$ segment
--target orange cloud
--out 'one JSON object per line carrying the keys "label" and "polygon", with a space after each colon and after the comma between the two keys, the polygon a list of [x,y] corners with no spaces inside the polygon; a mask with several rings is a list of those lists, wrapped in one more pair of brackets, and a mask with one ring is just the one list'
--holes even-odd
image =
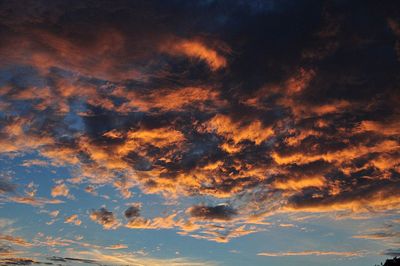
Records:
{"label": "orange cloud", "polygon": [[180,235],[187,235],[194,238],[199,239],[204,239],[209,241],[213,241],[219,243],[228,243],[231,239],[243,236],[257,232],[261,230],[253,226],[248,227],[247,225],[236,226],[232,227],[225,226],[221,223],[219,224],[207,224],[199,225],[199,227],[202,230],[197,232],[185,231],[179,232]]}
{"label": "orange cloud", "polygon": [[96,250],[90,250],[86,251],[73,251],[74,256],[84,256],[85,260],[89,259],[95,262],[108,263],[119,265],[150,265],[154,266],[175,265],[208,266],[212,266],[217,264],[209,261],[200,261],[192,259],[184,258],[165,259],[155,258],[139,255],[132,254],[131,252],[103,252]]}
{"label": "orange cloud", "polygon": [[326,185],[326,181],[324,177],[322,176],[316,176],[312,177],[300,177],[296,179],[278,180],[274,181],[272,185],[275,188],[283,190],[302,190],[303,188],[310,187],[322,187]]}
{"label": "orange cloud", "polygon": [[285,88],[289,95],[290,95],[302,92],[309,84],[316,74],[314,70],[307,70],[303,68],[301,68],[297,74],[286,81]]}
{"label": "orange cloud", "polygon": [[116,244],[106,247],[105,248],[105,249],[114,250],[123,249],[127,249],[128,247],[127,245],[121,244]]}
{"label": "orange cloud", "polygon": [[160,148],[179,143],[184,141],[185,139],[184,135],[181,132],[171,128],[158,128],[154,129],[144,129],[136,131],[129,131],[127,134],[127,138],[130,142],[125,144],[129,146],[131,145],[135,146],[134,142],[135,143],[151,144],[152,145]]}
{"label": "orange cloud", "polygon": [[78,215],[74,214],[72,215],[67,217],[64,221],[64,223],[69,223],[74,224],[78,226],[81,225],[82,221],[78,219]]}
{"label": "orange cloud", "polygon": [[47,136],[35,135],[31,135],[26,132],[29,127],[31,126],[32,122],[30,118],[19,117],[11,120],[7,124],[0,132],[4,134],[6,137],[0,139],[0,144],[2,148],[2,153],[14,152],[18,152],[36,149],[42,147],[46,145],[50,145],[54,144],[53,138]]}
{"label": "orange cloud", "polygon": [[11,46],[10,44],[3,47],[2,54],[7,54],[7,62],[33,65],[38,69],[45,73],[52,67],[57,67],[85,75],[103,79],[114,80],[143,78],[141,73],[118,60],[118,56],[125,53],[125,38],[123,34],[113,29],[97,31],[91,36],[91,40],[83,44],[72,40],[66,37],[41,30],[33,30],[30,35],[26,34],[19,36],[12,36],[8,42],[15,44]]}
{"label": "orange cloud", "polygon": [[68,197],[69,195],[69,190],[67,186],[63,183],[57,185],[52,188],[51,193],[52,197],[56,197],[61,196]]}
{"label": "orange cloud", "polygon": [[329,162],[339,162],[349,161],[353,159],[370,153],[379,152],[389,152],[397,150],[400,146],[396,141],[389,140],[385,140],[380,142],[373,146],[367,146],[361,144],[357,146],[352,146],[332,152],[328,152],[319,154],[305,154],[297,152],[289,155],[281,155],[277,153],[272,153],[271,155],[276,162],[281,165],[294,163],[299,164],[304,164],[319,160],[323,160]]}
{"label": "orange cloud", "polygon": [[171,214],[171,215],[164,217],[157,217],[150,219],[146,219],[141,217],[137,217],[132,219],[125,225],[127,228],[136,229],[162,229],[173,228],[179,224],[173,219],[176,217],[176,214]]}
{"label": "orange cloud", "polygon": [[372,210],[381,211],[395,209],[400,207],[400,198],[397,196],[400,191],[398,187],[389,185],[387,185],[380,188],[378,187],[373,190],[367,188],[364,193],[362,192],[354,192],[354,195],[345,192],[325,198],[318,198],[318,197],[311,201],[307,200],[290,203],[282,208],[285,211],[292,211],[299,212],[303,211],[310,212],[325,212],[344,211],[349,210],[355,212],[367,212]]}
{"label": "orange cloud", "polygon": [[370,131],[375,132],[375,133],[389,136],[392,135],[399,135],[400,133],[400,122],[396,121],[383,122],[379,121],[371,121],[365,120],[367,121],[362,121],[356,131],[359,132],[366,132]]}
{"label": "orange cloud", "polygon": [[170,42],[166,45],[161,48],[161,51],[174,55],[184,55],[191,58],[196,58],[205,61],[213,71],[226,67],[227,63],[226,58],[221,55],[215,50],[211,48],[206,46],[203,42],[196,40],[176,40]]}
{"label": "orange cloud", "polygon": [[10,197],[8,197],[7,200],[13,202],[35,206],[42,206],[48,204],[58,204],[63,203],[63,201],[55,199],[51,199],[32,197],[14,196]]}
{"label": "orange cloud", "polygon": [[237,144],[244,140],[248,140],[253,141],[257,145],[274,135],[274,130],[270,127],[266,127],[262,125],[261,121],[257,120],[252,121],[248,124],[234,121],[228,116],[218,114],[210,120],[206,122],[204,130],[210,132],[215,132],[229,140],[231,140],[236,144]]}
{"label": "orange cloud", "polygon": [[24,247],[31,247],[32,245],[33,244],[26,241],[26,240],[20,237],[15,237],[10,235],[6,235],[0,234],[0,240],[9,242],[15,245],[21,246]]}
{"label": "orange cloud", "polygon": [[219,99],[219,93],[216,91],[209,88],[199,87],[187,87],[172,89],[159,89],[145,93],[140,93],[136,91],[128,90],[121,87],[113,91],[112,95],[124,98],[128,100],[115,110],[124,113],[137,109],[141,111],[149,112],[153,110],[170,111],[183,111],[185,108],[190,107],[202,110],[215,109],[222,106],[227,103]]}

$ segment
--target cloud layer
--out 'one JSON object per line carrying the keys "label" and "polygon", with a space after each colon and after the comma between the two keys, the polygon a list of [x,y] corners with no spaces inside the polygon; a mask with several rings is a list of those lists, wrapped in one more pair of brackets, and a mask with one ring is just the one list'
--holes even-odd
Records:
{"label": "cloud layer", "polygon": [[[383,213],[398,212],[400,208],[400,131],[399,53],[400,23],[397,4],[355,1],[359,4],[342,2],[271,1],[271,5],[241,1],[179,2],[148,1],[140,3],[85,1],[80,3],[41,1],[2,1],[0,6],[0,53],[0,152],[5,156],[35,155],[46,162],[28,161],[23,166],[66,166],[73,174],[73,178],[55,182],[50,192],[53,199],[38,197],[33,185],[24,192],[9,178],[0,178],[0,201],[42,206],[75,199],[70,190],[79,188],[95,195],[97,186],[112,186],[118,190],[122,198],[131,200],[133,188],[146,195],[160,195],[166,203],[174,202],[171,212],[148,215],[140,202],[116,211],[99,206],[88,214],[91,220],[106,229],[122,227],[134,229],[176,229],[179,234],[221,242],[263,230],[259,225],[272,215],[310,212]],[[265,256],[321,255],[358,256],[352,252],[308,251],[280,253],[259,253]],[[82,224],[81,217],[74,213],[63,221],[78,226]],[[17,245],[23,243],[4,234],[2,238]],[[361,28],[359,22],[367,17],[366,25]]]}

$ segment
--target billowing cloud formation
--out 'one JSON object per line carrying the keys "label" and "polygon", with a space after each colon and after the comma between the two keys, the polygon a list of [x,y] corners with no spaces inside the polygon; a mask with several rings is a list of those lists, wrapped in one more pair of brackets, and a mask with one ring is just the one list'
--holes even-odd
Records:
{"label": "billowing cloud formation", "polygon": [[[224,242],[232,238],[261,230],[257,225],[270,215],[296,212],[385,212],[398,211],[400,207],[400,156],[399,30],[395,5],[370,2],[351,5],[342,2],[310,4],[302,1],[278,1],[269,8],[240,1],[229,1],[218,4],[198,2],[184,4],[170,3],[171,7],[163,11],[158,0],[132,5],[117,0],[112,8],[102,2],[50,4],[46,1],[38,1],[32,11],[20,2],[5,1],[0,5],[9,5],[13,8],[0,8],[0,55],[3,63],[0,69],[0,153],[10,156],[30,154],[44,158],[48,165],[70,167],[75,178],[57,183],[50,192],[53,197],[70,197],[68,182],[87,187],[88,192],[94,193],[94,187],[106,185],[115,187],[125,199],[131,199],[133,187],[145,194],[156,194],[176,203],[171,213],[144,218],[136,205],[125,210],[126,227],[134,229],[176,228],[183,234]],[[26,195],[12,194],[16,188],[7,180],[0,180],[1,200],[40,206],[60,201]],[[115,229],[122,224],[111,211],[103,208],[91,212],[90,218],[107,229]],[[358,21],[368,17],[368,25],[360,30]],[[69,216],[64,222],[79,224],[77,217]],[[206,199],[207,204],[198,203],[199,198]],[[343,14],[336,13],[341,9],[349,10]]]}

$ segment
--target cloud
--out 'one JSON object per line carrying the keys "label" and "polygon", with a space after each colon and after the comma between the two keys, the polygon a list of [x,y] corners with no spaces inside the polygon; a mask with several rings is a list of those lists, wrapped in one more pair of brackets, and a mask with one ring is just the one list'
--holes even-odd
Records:
{"label": "cloud", "polygon": [[56,197],[61,196],[68,197],[69,195],[69,190],[67,186],[63,183],[57,185],[52,188],[51,193],[52,197]]}
{"label": "cloud", "polygon": [[54,218],[58,216],[60,212],[57,210],[49,212],[49,215]]}
{"label": "cloud", "polygon": [[49,162],[41,160],[33,159],[31,160],[25,160],[21,165],[25,167],[40,166],[42,167],[50,165],[49,164]]}
{"label": "cloud", "polygon": [[106,229],[116,229],[118,226],[119,228],[120,223],[116,218],[113,213],[107,210],[107,209],[103,207],[98,210],[93,210],[90,215],[90,219],[100,224]]}
{"label": "cloud", "polygon": [[94,264],[99,265],[99,264],[96,260],[84,259],[79,258],[65,257],[59,257],[54,256],[46,258],[50,261],[59,262],[68,262],[66,263],[72,262],[85,263],[90,264]]}
{"label": "cloud", "polygon": [[238,226],[234,224],[234,223],[228,226],[224,224],[224,220],[219,220],[219,223],[213,224],[215,223],[208,223],[200,225],[195,224],[191,226],[182,226],[183,231],[178,233],[181,235],[187,235],[197,239],[203,239],[220,243],[228,243],[231,239],[241,237],[250,234],[265,230],[266,229],[261,229],[254,226],[249,226],[245,224]]}
{"label": "cloud", "polygon": [[137,110],[147,112],[157,113],[171,111],[184,111],[188,108],[191,108],[201,110],[214,110],[227,102],[220,98],[220,93],[217,91],[207,87],[184,87],[159,89],[155,91],[149,91],[144,94],[139,91],[133,91],[122,87],[113,91],[112,95],[116,97],[121,97],[126,98],[126,102],[117,107],[117,110],[122,113],[131,112]]}
{"label": "cloud", "polygon": [[173,228],[178,227],[181,225],[176,221],[174,219],[176,216],[176,214],[172,214],[164,217],[155,217],[151,219],[149,219],[141,217],[136,216],[129,220],[127,224],[125,225],[127,228],[134,229],[169,229]]}
{"label": "cloud", "polygon": [[74,224],[78,226],[81,225],[82,222],[79,218],[78,220],[78,215],[74,214],[65,218],[64,223],[69,223]]}
{"label": "cloud", "polygon": [[140,205],[136,205],[138,204],[134,205],[133,205],[127,208],[124,212],[125,217],[128,219],[135,217],[141,216],[140,215]]}
{"label": "cloud", "polygon": [[353,236],[353,238],[364,239],[377,240],[394,239],[398,238],[400,236],[400,232],[375,232],[377,233],[363,234]]}
{"label": "cloud", "polygon": [[37,264],[37,261],[33,260],[34,259],[24,258],[0,258],[0,263],[5,263],[2,265],[32,265]]}
{"label": "cloud", "polygon": [[10,235],[6,235],[0,234],[0,240],[8,242],[14,245],[25,247],[30,247],[33,245],[24,239],[20,237],[15,237]]}
{"label": "cloud", "polygon": [[65,202],[60,200],[54,199],[49,199],[38,197],[33,197],[15,196],[11,196],[4,200],[11,202],[19,203],[22,204],[26,204],[34,206],[43,206],[49,204],[60,204]]}
{"label": "cloud", "polygon": [[0,183],[0,194],[6,193],[15,192],[16,186],[16,185],[9,182],[10,181],[6,179],[2,177],[1,176]]}
{"label": "cloud", "polygon": [[215,263],[208,261],[198,261],[193,259],[187,258],[161,259],[154,258],[150,257],[136,256],[126,252],[100,252],[95,250],[93,251],[79,251],[75,253],[86,258],[97,262],[114,264],[119,265],[137,265],[135,264],[144,265],[152,265],[156,266],[160,265],[191,265],[196,266],[215,265]]}
{"label": "cloud", "polygon": [[5,263],[5,265],[33,265],[37,264],[50,265],[56,264],[62,266],[77,263],[81,264],[100,265],[106,266],[107,265],[143,265],[147,266],[154,265],[156,266],[161,265],[182,266],[186,265],[201,266],[208,266],[217,265],[211,261],[205,261],[188,258],[177,258],[167,259],[155,258],[148,256],[138,255],[128,252],[119,252],[113,251],[101,252],[98,250],[76,250],[72,249],[67,253],[71,256],[52,256],[38,260],[38,259],[12,257],[0,259],[0,263]]}
{"label": "cloud", "polygon": [[395,44],[394,49],[396,52],[399,60],[400,58],[400,43],[399,39],[400,35],[400,27],[399,22],[394,19],[390,18],[389,20],[388,18],[388,24],[393,33],[397,38],[397,40]]}
{"label": "cloud", "polygon": [[[20,45],[15,46],[14,50],[3,46],[2,52],[7,52],[7,62],[13,61],[22,64],[30,64],[34,66],[44,73],[53,67],[68,69],[88,75],[108,79],[123,79],[134,78],[140,76],[137,70],[130,68],[127,71],[120,62],[116,61],[113,57],[118,55],[124,47],[124,37],[117,31],[111,29],[102,31],[92,36],[93,40],[88,46],[80,45],[62,36],[38,29],[33,29],[31,36],[33,38],[27,38],[27,34],[17,34],[10,36],[10,40],[19,41]],[[97,57],[105,52],[110,56]],[[24,51],[28,56],[23,58],[21,55]],[[116,71],[117,67],[121,69]],[[38,45],[41,48],[37,49]]]}
{"label": "cloud", "polygon": [[325,178],[321,176],[319,177],[311,177],[299,179],[292,179],[275,181],[273,185],[275,188],[283,190],[302,190],[303,188],[312,187],[321,187],[325,185]]}
{"label": "cloud", "polygon": [[167,53],[174,55],[184,55],[190,58],[194,58],[198,59],[203,60],[208,64],[211,70],[215,71],[219,69],[227,66],[227,62],[226,58],[219,54],[216,50],[206,46],[204,43],[198,40],[175,40],[168,43],[164,46],[162,46],[161,50]]}
{"label": "cloud", "polygon": [[38,233],[33,237],[32,242],[32,247],[44,247],[50,250],[61,250],[64,248],[68,247],[68,249],[81,248],[85,249],[100,250],[114,250],[125,249],[129,247],[125,244],[119,243],[108,245],[98,245],[90,242],[84,241],[84,237],[79,235],[74,237],[74,239],[59,237],[54,237],[50,235],[45,235],[42,233]]}
{"label": "cloud", "polygon": [[247,140],[254,141],[256,145],[260,144],[265,140],[272,136],[274,133],[272,129],[263,126],[261,121],[255,120],[248,124],[241,125],[240,121],[238,122],[232,121],[229,117],[222,115],[216,115],[209,121],[206,124],[207,131],[213,131],[229,140],[233,140],[234,144],[237,144],[242,141]]}
{"label": "cloud", "polygon": [[7,245],[0,245],[0,263],[2,259],[1,257],[14,256],[19,254],[20,252]]}
{"label": "cloud", "polygon": [[395,219],[391,221],[386,221],[382,226],[375,228],[367,228],[361,231],[357,234],[352,236],[353,238],[365,240],[374,241],[386,247],[386,251],[382,252],[383,255],[386,252],[392,252],[394,255],[399,244],[400,233],[400,229],[397,224]]}
{"label": "cloud", "polygon": [[353,251],[355,252],[349,251],[328,251],[312,250],[308,250],[306,251],[302,251],[294,252],[296,251],[282,252],[262,252],[257,254],[257,255],[262,256],[274,257],[295,256],[329,256],[350,257],[357,257],[361,256],[365,253],[361,251]]}
{"label": "cloud", "polygon": [[[71,181],[78,188],[83,185],[95,196],[94,188],[111,186],[117,189],[123,198],[130,199],[135,188],[144,194],[156,194],[173,203],[170,215],[157,213],[150,217],[142,217],[138,206],[131,206],[125,212],[127,227],[152,229],[173,228],[184,234],[221,242],[260,230],[266,217],[278,214],[313,212],[332,213],[373,213],[378,215],[399,210],[399,177],[400,169],[398,63],[399,24],[391,4],[366,3],[362,9],[341,3],[310,5],[300,2],[274,2],[272,6],[234,1],[228,4],[216,5],[197,2],[183,5],[172,3],[162,7],[154,3],[132,5],[123,1],[116,1],[113,8],[99,2],[93,10],[85,5],[64,3],[56,5],[41,2],[28,4],[12,3],[12,8],[0,8],[0,38],[5,40],[0,46],[3,64],[0,70],[0,144],[4,156],[38,156],[30,160],[22,159],[22,166],[67,167],[75,176],[64,183],[57,181],[51,192],[52,197],[66,197],[65,201],[72,200],[67,184]],[[18,179],[0,178],[0,200],[37,206],[63,203],[59,200],[36,197],[36,186],[21,186]],[[92,212],[90,218],[108,230],[121,225],[112,212],[103,208]],[[361,30],[355,21],[368,17],[368,31]],[[79,219],[73,215],[65,220],[77,224]],[[250,222],[258,222],[256,228],[249,228]],[[198,198],[205,199],[207,205],[201,205]],[[341,15],[336,10],[349,10]],[[137,23],[138,13],[143,21]]]}
{"label": "cloud", "polygon": [[26,192],[24,193],[30,197],[35,197],[36,194],[38,189],[38,185],[34,184],[36,183],[30,182],[26,187],[24,192]]}
{"label": "cloud", "polygon": [[116,245],[112,245],[105,248],[106,249],[112,250],[127,249],[128,247],[127,245],[121,244],[114,244]]}
{"label": "cloud", "polygon": [[330,211],[351,210],[356,212],[363,211],[367,211],[373,209],[378,210],[389,210],[393,208],[397,208],[399,206],[400,202],[398,198],[394,196],[399,192],[399,188],[398,184],[386,181],[379,181],[381,182],[376,182],[363,187],[358,187],[351,191],[347,191],[327,197],[315,197],[311,194],[301,195],[296,195],[291,198],[287,207],[290,210],[299,210],[319,212]]}
{"label": "cloud", "polygon": [[387,249],[389,250],[385,250],[383,253],[383,255],[394,257],[396,257],[400,256],[400,250],[394,249]]}
{"label": "cloud", "polygon": [[188,213],[189,213],[191,217],[207,220],[231,220],[236,214],[237,216],[237,211],[231,207],[226,205],[211,206],[197,205],[188,209]]}

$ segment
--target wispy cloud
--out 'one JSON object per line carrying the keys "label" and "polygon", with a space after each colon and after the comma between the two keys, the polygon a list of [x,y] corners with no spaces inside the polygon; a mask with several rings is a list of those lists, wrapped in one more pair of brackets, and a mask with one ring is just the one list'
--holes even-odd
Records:
{"label": "wispy cloud", "polygon": [[355,257],[362,256],[366,253],[363,251],[331,251],[311,250],[307,250],[305,251],[298,251],[278,252],[262,252],[257,254],[257,255],[262,256],[274,257],[295,256],[329,256],[350,257]]}

